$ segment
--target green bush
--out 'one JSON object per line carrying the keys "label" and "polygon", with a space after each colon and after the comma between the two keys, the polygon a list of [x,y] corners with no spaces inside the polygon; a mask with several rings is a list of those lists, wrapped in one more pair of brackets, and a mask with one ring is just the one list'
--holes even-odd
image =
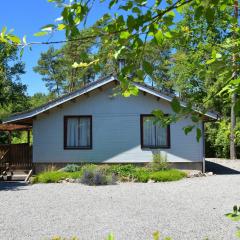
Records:
{"label": "green bush", "polygon": [[138,182],[144,182],[142,183],[148,182],[148,181],[150,178],[150,173],[147,169],[143,168],[140,168],[136,169],[136,170],[133,176],[134,180]]}
{"label": "green bush", "polygon": [[169,163],[167,161],[167,157],[166,153],[164,156],[162,153],[157,153],[153,155],[153,160],[152,162],[148,164],[148,166],[151,170],[156,171],[166,170],[169,169]]}
{"label": "green bush", "polygon": [[82,171],[89,170],[89,171],[94,170],[97,168],[97,165],[93,164],[84,164],[81,168]]}
{"label": "green bush", "polygon": [[[220,121],[208,123],[205,124],[206,129],[205,134],[206,132],[206,138],[205,136],[206,142],[206,157],[214,157],[225,158],[229,158],[230,154],[230,121],[228,118],[224,118]],[[238,117],[237,120],[235,131],[235,137],[236,137],[235,141],[237,158],[240,158],[240,122]]]}
{"label": "green bush", "polygon": [[136,169],[137,167],[132,164],[116,164],[118,165],[113,165],[108,169],[108,173],[112,173],[117,175],[121,177],[127,177],[132,178],[132,177],[136,171]]}
{"label": "green bush", "polygon": [[157,182],[176,181],[186,177],[186,173],[182,171],[176,169],[172,169],[159,171],[154,172],[150,171],[146,168],[138,168],[135,173],[133,177],[135,181],[140,182],[147,182],[150,180]]}
{"label": "green bush", "polygon": [[75,172],[71,172],[53,171],[47,171],[39,174],[33,179],[33,183],[55,183],[61,180],[63,180],[67,178],[71,178],[76,179],[81,177],[82,175],[82,171]]}
{"label": "green bush", "polygon": [[39,174],[34,178],[33,183],[54,183],[58,182],[67,178],[75,179],[79,179],[82,183],[90,185],[99,185],[114,184],[118,178],[121,182],[126,181],[146,182],[150,179],[157,182],[166,181],[175,181],[181,179],[187,175],[183,172],[176,169],[172,169],[157,171],[153,170],[156,168],[142,167],[138,167],[131,164],[123,165],[102,165],[86,164],[81,167],[80,171],[69,171],[76,168],[69,167],[70,170],[66,171],[46,171]]}
{"label": "green bush", "polygon": [[186,177],[187,174],[185,172],[175,169],[169,169],[169,170],[154,172],[150,174],[150,179],[152,179],[154,181],[158,182],[175,181],[179,180],[185,177]]}
{"label": "green bush", "polygon": [[107,164],[101,164],[97,166],[96,169],[103,173],[108,174],[112,173],[111,168],[111,166]]}
{"label": "green bush", "polygon": [[81,183],[88,185],[96,185],[94,186],[100,185],[104,185],[115,184],[116,180],[113,175],[106,175],[106,173],[99,171],[101,170],[93,169],[85,169],[84,171],[83,169],[83,174],[81,178]]}
{"label": "green bush", "polygon": [[65,172],[75,172],[80,171],[81,168],[82,167],[76,164],[69,164],[67,165],[63,168],[61,170]]}

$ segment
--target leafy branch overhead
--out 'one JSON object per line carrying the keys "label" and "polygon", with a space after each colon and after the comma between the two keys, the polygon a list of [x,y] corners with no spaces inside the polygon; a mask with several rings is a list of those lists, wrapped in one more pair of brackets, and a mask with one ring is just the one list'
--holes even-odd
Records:
{"label": "leafy branch overhead", "polygon": [[[64,43],[68,46],[73,45],[80,47],[90,42],[94,41],[93,47],[97,53],[92,52],[91,56],[85,60],[84,56],[71,58],[71,66],[74,70],[67,70],[72,74],[71,81],[71,86],[66,88],[70,91],[79,85],[74,84],[77,78],[80,69],[85,73],[89,74],[88,79],[93,79],[98,74],[103,75],[109,73],[110,69],[117,73],[116,64],[119,59],[126,59],[126,64],[118,74],[123,95],[127,97],[138,94],[137,89],[133,86],[132,81],[141,82],[149,82],[156,87],[176,96],[171,104],[174,115],[167,121],[175,121],[186,115],[192,119],[194,127],[186,127],[184,131],[187,135],[195,127],[198,140],[201,136],[201,131],[197,124],[202,117],[193,113],[193,109],[201,113],[205,113],[214,108],[224,114],[228,114],[229,103],[232,94],[239,94],[240,89],[239,72],[239,33],[239,29],[236,9],[238,1],[230,0],[169,0],[165,1],[157,0],[152,1],[138,0],[128,0],[124,1],[114,0],[109,1],[105,0],[90,0],[86,1],[74,0],[69,2],[62,0],[49,0],[49,2],[54,3],[60,8],[61,14],[53,23],[49,23],[42,27],[35,35],[40,37],[52,34],[57,31],[65,31],[66,40],[27,42],[26,37],[21,39],[14,35],[12,31],[3,28],[0,37],[0,42],[15,45],[23,48],[37,44],[53,44]],[[93,16],[95,3],[108,7],[102,17],[97,20],[93,25],[89,26],[88,20]],[[233,109],[240,108],[239,101],[235,101]],[[184,106],[180,105],[183,100],[187,104]],[[85,29],[89,30],[82,34]],[[167,56],[163,55],[167,52]]]}

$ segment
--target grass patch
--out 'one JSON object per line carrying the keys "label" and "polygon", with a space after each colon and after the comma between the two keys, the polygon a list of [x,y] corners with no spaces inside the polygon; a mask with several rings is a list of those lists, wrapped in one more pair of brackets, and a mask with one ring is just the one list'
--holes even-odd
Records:
{"label": "grass patch", "polygon": [[77,179],[81,177],[82,175],[82,171],[72,172],[54,171],[47,171],[39,174],[34,178],[33,183],[56,183],[61,180],[63,180],[67,178]]}

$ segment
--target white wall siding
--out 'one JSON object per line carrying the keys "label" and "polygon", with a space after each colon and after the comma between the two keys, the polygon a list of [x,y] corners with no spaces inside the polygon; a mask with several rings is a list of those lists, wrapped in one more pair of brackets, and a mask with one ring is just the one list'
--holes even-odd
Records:
{"label": "white wall siding", "polygon": [[[33,161],[37,163],[66,162],[146,162],[152,161],[152,152],[157,150],[141,149],[140,132],[140,114],[149,114],[154,108],[159,108],[166,113],[171,113],[171,108],[169,102],[162,100],[157,101],[157,98],[149,95],[144,96],[141,92],[138,97],[134,97],[126,98],[119,96],[112,98],[112,87],[102,92],[98,90],[88,96],[81,97],[76,103],[70,102],[64,104],[62,108],[56,108],[47,114],[41,114],[34,120],[33,127],[34,142],[33,145]],[[198,142],[196,140],[195,130],[186,136],[182,129],[185,126],[192,124],[189,119],[185,119],[170,126],[170,133],[171,145],[170,149],[160,149],[161,152],[166,152],[170,162],[201,162],[203,158],[203,145],[202,141]],[[64,150],[63,145],[64,134],[63,119],[65,115],[92,115],[93,148],[90,150]]]}

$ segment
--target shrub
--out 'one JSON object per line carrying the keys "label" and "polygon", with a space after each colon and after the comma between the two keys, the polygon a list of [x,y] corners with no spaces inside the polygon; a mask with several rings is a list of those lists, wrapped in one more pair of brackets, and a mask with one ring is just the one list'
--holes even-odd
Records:
{"label": "shrub", "polygon": [[81,167],[80,171],[72,171],[76,169],[75,166],[69,165],[67,169],[69,171],[46,171],[39,174],[34,178],[33,183],[54,183],[58,182],[67,178],[75,179],[79,179],[79,182],[89,185],[100,185],[115,184],[117,180],[117,176],[121,181],[129,181],[133,180],[139,182],[146,182],[151,179],[157,182],[168,181],[173,181],[181,179],[186,176],[186,173],[175,169],[166,169],[158,171],[152,169],[159,169],[160,166],[151,168],[143,167],[137,167],[131,164],[123,165],[101,165],[87,164]]}
{"label": "shrub", "polygon": [[134,174],[136,170],[136,166],[135,166],[131,164],[116,164],[118,165],[113,165],[109,168],[108,173],[110,173],[110,172],[117,175],[121,177],[125,177],[132,178],[132,177]]}
{"label": "shrub", "polygon": [[67,178],[72,178],[76,179],[81,177],[82,176],[82,172],[81,171],[75,172],[71,172],[53,171],[47,171],[39,174],[34,178],[32,183],[55,183],[61,180],[63,180]]}
{"label": "shrub", "polygon": [[144,183],[148,181],[150,176],[150,174],[148,170],[143,168],[140,168],[136,169],[136,171],[133,176],[135,178],[133,179],[139,182],[144,182]]}
{"label": "shrub", "polygon": [[179,180],[185,177],[186,177],[186,173],[182,171],[175,169],[169,169],[169,170],[154,172],[150,174],[150,179],[151,179],[157,182],[176,181]]}
{"label": "shrub", "polygon": [[81,169],[84,173],[85,170],[90,170],[88,171],[95,170],[97,167],[97,165],[93,164],[84,164],[81,168]]}
{"label": "shrub", "polygon": [[63,169],[60,169],[65,172],[76,172],[80,170],[81,168],[79,165],[75,164],[70,164],[66,165]]}
{"label": "shrub", "polygon": [[[229,119],[225,118],[224,117],[221,121],[206,123],[206,153],[206,157],[214,157],[229,158],[230,148],[230,123]],[[238,159],[240,156],[240,122],[238,117],[237,120],[235,129],[236,137],[235,142],[236,148],[236,152]]]}
{"label": "shrub", "polygon": [[160,153],[158,153],[153,155],[153,162],[149,163],[148,166],[152,171],[158,171],[165,170],[169,169],[169,163],[167,161],[167,156],[166,154],[164,155]]}
{"label": "shrub", "polygon": [[101,164],[97,166],[96,169],[103,173],[108,174],[112,173],[111,168],[111,166],[107,164]]}
{"label": "shrub", "polygon": [[114,177],[110,175],[106,175],[106,174],[96,169],[85,169],[84,171],[83,169],[83,174],[81,179],[81,183],[89,185],[105,185],[114,184],[116,182]]}

